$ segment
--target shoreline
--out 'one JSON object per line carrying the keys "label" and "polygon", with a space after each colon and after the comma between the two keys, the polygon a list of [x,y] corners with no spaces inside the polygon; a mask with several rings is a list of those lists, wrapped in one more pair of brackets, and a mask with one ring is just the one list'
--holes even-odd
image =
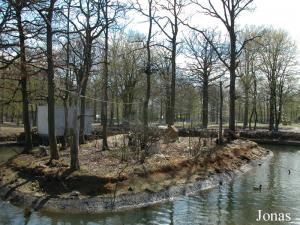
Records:
{"label": "shoreline", "polygon": [[38,210],[56,213],[72,213],[76,214],[83,213],[98,213],[119,211],[143,207],[165,202],[171,201],[177,198],[213,188],[219,185],[220,180],[223,184],[231,181],[235,178],[247,172],[259,164],[271,159],[273,155],[272,151],[267,150],[265,155],[259,159],[251,160],[245,164],[241,165],[240,168],[210,175],[206,178],[195,182],[182,185],[173,186],[157,192],[145,191],[139,193],[121,194],[117,196],[100,196],[80,198],[76,196],[64,198],[47,195],[40,197],[28,193],[24,193],[14,189],[18,187],[13,187],[5,184],[4,185],[0,179],[0,198],[6,200],[14,204],[32,208]]}

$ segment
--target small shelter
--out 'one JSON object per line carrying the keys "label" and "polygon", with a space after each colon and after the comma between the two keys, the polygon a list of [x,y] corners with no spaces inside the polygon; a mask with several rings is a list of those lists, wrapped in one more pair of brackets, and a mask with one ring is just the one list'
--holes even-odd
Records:
{"label": "small shelter", "polygon": [[[38,109],[37,116],[37,130],[39,135],[42,136],[48,136],[48,106],[46,105],[44,106],[38,106],[37,111]],[[55,126],[56,136],[62,136],[64,135],[65,125],[65,120],[64,107],[62,106],[56,106],[55,109]],[[90,109],[86,109],[85,118],[85,129],[84,131],[85,135],[91,135],[92,133],[92,128],[93,116]],[[71,127],[73,123],[74,111],[74,107],[70,107],[72,108],[69,108],[69,113],[68,118],[69,126]]]}

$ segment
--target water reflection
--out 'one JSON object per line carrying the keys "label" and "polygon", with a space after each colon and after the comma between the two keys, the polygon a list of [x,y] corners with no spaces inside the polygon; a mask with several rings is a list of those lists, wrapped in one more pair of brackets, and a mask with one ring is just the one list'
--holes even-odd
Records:
{"label": "water reflection", "polygon": [[[240,177],[229,184],[224,184],[217,188],[187,197],[183,197],[175,201],[155,206],[115,213],[108,213],[96,215],[67,215],[38,212],[33,212],[28,219],[28,224],[34,225],[38,224],[65,225],[78,225],[85,224],[92,225],[99,224],[103,225],[120,224],[120,225],[127,224],[169,224],[184,225],[188,224],[211,225],[245,225],[268,224],[283,224],[274,222],[257,222],[258,210],[265,212],[291,213],[293,224],[300,224],[300,189],[298,188],[300,184],[300,148],[285,147],[283,150],[277,147],[270,147],[274,152],[274,158],[268,162]],[[25,224],[24,211],[6,202],[0,202],[0,224]],[[252,186],[258,186],[262,183],[262,191],[254,191]],[[288,169],[291,169],[291,175],[288,174]]]}

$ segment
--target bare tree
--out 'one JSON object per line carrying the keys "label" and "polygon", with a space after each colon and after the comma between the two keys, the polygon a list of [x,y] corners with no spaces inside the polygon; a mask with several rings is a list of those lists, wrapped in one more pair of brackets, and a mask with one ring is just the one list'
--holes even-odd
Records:
{"label": "bare tree", "polygon": [[109,47],[109,30],[114,24],[116,29],[117,27],[116,22],[119,17],[124,13],[126,8],[125,5],[120,3],[121,2],[115,1],[105,0],[104,5],[102,9],[104,20],[105,21],[104,26],[105,26],[104,33],[104,52],[103,81],[103,85],[102,92],[103,98],[101,110],[101,121],[103,129],[102,133],[103,135],[103,141],[102,150],[104,150],[108,149],[107,136],[107,117],[108,111],[107,113],[108,99],[108,82],[109,70],[108,72],[109,66],[108,68],[109,63],[108,59]]}
{"label": "bare tree", "polygon": [[153,28],[153,18],[155,15],[155,10],[153,6],[153,0],[148,0],[147,9],[143,9],[143,8],[139,2],[138,0],[136,3],[136,7],[137,11],[138,11],[148,19],[148,30],[146,44],[147,55],[145,72],[146,76],[146,89],[143,108],[143,122],[144,136],[142,146],[143,144],[143,148],[146,142],[147,144],[147,140],[148,134],[147,136],[148,130],[148,119],[149,115],[148,110],[149,103],[151,91],[151,78],[152,70],[151,66],[152,62],[151,57],[151,40],[153,36],[152,32]]}
{"label": "bare tree", "polygon": [[[28,89],[27,85],[28,81],[27,65],[26,54],[26,48],[25,44],[26,36],[24,31],[24,27],[22,15],[23,13],[23,9],[28,6],[28,2],[19,0],[15,0],[15,1],[10,0],[9,3],[10,5],[13,9],[15,14],[15,18],[17,23],[17,29],[19,37],[19,45],[20,51],[19,55],[20,59],[20,70],[21,78],[20,80],[22,96],[23,112],[23,118],[25,137],[25,141],[24,152],[27,153],[32,149],[32,143],[31,128],[29,114],[29,106]],[[5,23],[5,18],[3,20]]]}
{"label": "bare tree", "polygon": [[289,36],[285,31],[279,30],[269,29],[261,40],[261,44],[262,48],[259,53],[260,63],[260,69],[266,77],[269,90],[269,130],[274,131],[278,131],[279,125],[281,121],[282,113],[282,108],[284,99],[284,92],[287,91],[287,84],[290,80],[295,74],[296,60],[296,49],[295,42],[291,40]]}
{"label": "bare tree", "polygon": [[54,71],[53,47],[53,36],[54,32],[53,27],[53,20],[55,9],[55,5],[58,0],[51,0],[49,1],[41,1],[37,7],[34,5],[45,24],[46,30],[46,48],[47,70],[46,68],[48,83],[48,98],[47,96],[48,104],[48,136],[50,148],[50,163],[54,159],[59,159],[59,152],[57,146],[55,120],[55,94]]}
{"label": "bare tree", "polygon": [[[255,123],[254,127],[256,128],[257,118],[257,112],[256,108],[257,102],[257,73],[259,61],[258,53],[260,50],[260,44],[255,40],[251,42],[248,42],[242,50],[239,60],[239,64],[237,68],[237,74],[240,79],[239,80],[244,93],[243,100],[244,106],[243,125],[243,129],[246,129],[248,126],[251,127],[251,122],[253,118]],[[255,36],[259,36],[260,34],[264,32],[262,28],[258,27],[247,27],[241,34],[241,39],[245,40]],[[250,102],[252,95],[252,109],[250,109]],[[249,111],[250,113],[250,119],[249,116]]]}
{"label": "bare tree", "polygon": [[[11,1],[3,1],[2,4],[0,12],[0,34],[2,34],[6,32],[7,31],[6,29],[8,28],[7,23],[13,18],[13,14],[12,9],[14,8],[13,4],[17,2]],[[1,38],[0,41],[0,49],[8,47],[7,45],[8,43],[3,40],[6,40]]]}
{"label": "bare tree", "polygon": [[215,51],[211,46],[210,42],[216,44],[217,46],[216,40],[216,36],[217,36],[216,32],[207,30],[205,35],[211,39],[209,43],[203,36],[195,31],[191,32],[190,36],[185,38],[185,42],[187,50],[187,57],[191,60],[188,64],[189,69],[191,72],[191,79],[202,87],[202,127],[207,129],[208,123],[209,84],[215,80],[219,78],[217,71],[219,67],[219,60],[217,55]]}
{"label": "bare tree", "polygon": [[101,36],[104,31],[106,26],[105,24],[104,11],[107,3],[100,0],[79,0],[78,2],[74,2],[73,6],[72,6],[74,14],[70,21],[75,33],[78,35],[78,39],[81,43],[82,50],[78,49],[76,51],[76,55],[78,58],[77,67],[79,67],[77,71],[78,73],[77,86],[81,85],[80,89],[81,93],[80,110],[80,143],[85,143],[84,134],[85,125],[86,103],[86,98],[85,98],[87,86],[92,66],[96,64],[93,53],[95,49],[96,40]]}
{"label": "bare tree", "polygon": [[70,56],[71,47],[70,26],[70,18],[71,10],[72,0],[68,0],[66,1],[67,7],[67,12],[66,19],[67,17],[66,32],[66,42],[65,47],[66,59],[66,63],[65,68],[66,66],[66,72],[64,82],[64,89],[65,87],[63,99],[64,111],[64,119],[65,117],[64,126],[64,146],[63,146],[65,149],[68,143],[68,139],[70,134],[69,131],[70,126],[69,121],[69,111],[70,113],[69,107],[70,95],[71,83]]}
{"label": "bare tree", "polygon": [[191,28],[201,33],[211,44],[217,53],[220,59],[229,71],[230,75],[230,84],[229,95],[230,99],[229,104],[229,129],[232,136],[235,136],[235,105],[236,95],[235,91],[236,81],[236,71],[238,64],[238,58],[242,50],[247,43],[257,37],[251,37],[250,39],[244,40],[239,49],[238,46],[237,34],[236,25],[236,21],[238,17],[243,11],[248,10],[253,0],[219,0],[217,1],[207,0],[207,5],[201,1],[197,0],[193,0],[194,4],[200,7],[201,11],[205,14],[210,16],[216,18],[222,22],[228,32],[230,45],[229,50],[229,62],[222,56],[217,47],[213,43],[209,41],[209,37],[203,31],[198,29],[194,27],[188,26]]}
{"label": "bare tree", "polygon": [[103,83],[102,92],[103,98],[101,110],[101,122],[103,130],[102,135],[103,133],[103,139],[102,150],[106,150],[108,149],[107,136],[107,108],[108,102],[107,104],[108,98],[108,52],[109,26],[108,4],[108,0],[106,0],[106,4],[104,10],[103,9],[105,21],[106,26],[104,32],[104,57],[103,76]]}
{"label": "bare tree", "polygon": [[162,10],[161,13],[165,15],[163,16],[152,17],[159,27],[162,33],[166,36],[167,40],[170,44],[169,46],[162,45],[162,47],[167,49],[171,54],[170,58],[171,64],[171,78],[170,91],[167,90],[166,118],[166,123],[169,125],[173,125],[175,121],[175,111],[176,77],[176,61],[178,41],[178,35],[179,27],[182,22],[179,19],[179,17],[182,12],[185,5],[186,5],[185,0],[167,0],[163,2],[156,2],[156,5]]}
{"label": "bare tree", "polygon": [[220,79],[219,84],[219,91],[220,97],[219,95],[220,100],[219,115],[219,129],[218,140],[218,144],[223,144],[223,97],[224,99],[223,94],[223,83],[222,79]]}

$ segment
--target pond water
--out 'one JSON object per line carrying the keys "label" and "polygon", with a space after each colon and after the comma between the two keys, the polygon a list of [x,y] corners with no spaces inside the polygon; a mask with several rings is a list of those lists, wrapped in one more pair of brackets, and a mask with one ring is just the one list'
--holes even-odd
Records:
{"label": "pond water", "polygon": [[[137,224],[176,224],[231,225],[282,224],[300,224],[300,147],[281,147],[267,146],[274,151],[274,156],[271,160],[241,176],[237,178],[232,182],[213,189],[190,196],[182,197],[174,201],[145,208],[129,210],[123,212],[92,215],[88,214],[78,215],[54,214],[42,212],[34,212],[28,217],[24,216],[24,209],[14,206],[7,202],[0,201],[0,224],[17,224],[44,225],[48,224],[55,225],[60,224],[73,225],[89,224],[87,225],[105,224],[109,225],[114,224]],[[258,214],[258,210],[271,213],[290,213],[291,218],[291,222],[263,222],[256,221]],[[262,184],[262,191],[257,191],[253,190],[253,186],[258,186]],[[287,173],[289,168],[292,174]]]}

